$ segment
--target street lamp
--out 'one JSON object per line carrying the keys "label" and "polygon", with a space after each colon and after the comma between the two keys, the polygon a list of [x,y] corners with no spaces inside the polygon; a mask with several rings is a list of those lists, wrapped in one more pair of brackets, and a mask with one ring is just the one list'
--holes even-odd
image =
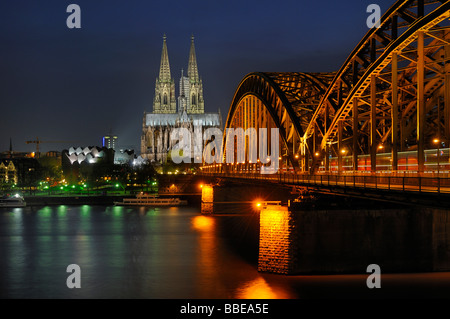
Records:
{"label": "street lamp", "polygon": [[435,138],[433,141],[433,143],[437,145],[437,169],[438,175],[439,177],[440,169],[440,140],[439,138]]}

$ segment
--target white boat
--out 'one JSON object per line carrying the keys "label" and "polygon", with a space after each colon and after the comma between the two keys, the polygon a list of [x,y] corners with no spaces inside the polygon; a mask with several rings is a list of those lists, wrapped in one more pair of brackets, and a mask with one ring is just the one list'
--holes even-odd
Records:
{"label": "white boat", "polygon": [[178,206],[187,205],[187,200],[182,200],[178,198],[160,198],[159,199],[157,195],[139,194],[134,198],[124,198],[122,202],[114,202],[114,206]]}
{"label": "white boat", "polygon": [[5,196],[1,198],[0,199],[0,208],[6,208],[25,207],[26,205],[26,203],[23,197],[17,194],[13,196]]}

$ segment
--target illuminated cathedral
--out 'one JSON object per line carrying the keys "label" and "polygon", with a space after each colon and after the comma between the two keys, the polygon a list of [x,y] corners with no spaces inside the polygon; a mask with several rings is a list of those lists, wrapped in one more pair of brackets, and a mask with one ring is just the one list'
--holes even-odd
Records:
{"label": "illuminated cathedral", "polygon": [[155,84],[155,92],[153,100],[153,113],[144,112],[141,142],[141,156],[153,163],[165,163],[168,159],[168,155],[173,146],[170,137],[174,128],[186,128],[190,131],[192,138],[191,150],[193,159],[193,154],[199,154],[197,148],[202,148],[203,145],[194,144],[194,127],[201,127],[201,133],[208,128],[221,128],[222,122],[220,110],[216,113],[205,113],[205,105],[203,95],[203,85],[201,77],[199,75],[195,50],[194,39],[192,35],[187,72],[187,77],[181,70],[181,77],[179,83],[179,94],[177,99],[175,89],[175,82],[171,75],[167,45],[167,39],[164,35],[159,75]]}

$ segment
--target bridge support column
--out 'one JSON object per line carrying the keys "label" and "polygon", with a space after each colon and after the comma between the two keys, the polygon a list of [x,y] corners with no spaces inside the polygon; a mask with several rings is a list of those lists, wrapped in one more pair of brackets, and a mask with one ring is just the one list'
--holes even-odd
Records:
{"label": "bridge support column", "polygon": [[204,214],[209,214],[213,213],[214,209],[214,190],[213,185],[207,184],[202,186],[202,194],[201,209],[201,213]]}
{"label": "bridge support column", "polygon": [[401,117],[400,122],[400,151],[404,151],[406,148],[405,138],[406,122],[406,117]]}
{"label": "bridge support column", "polygon": [[391,126],[392,157],[392,170],[397,172],[398,168],[398,58],[397,53],[393,53],[392,62],[392,93]]}
{"label": "bridge support column", "polygon": [[376,76],[372,74],[371,78],[370,89],[371,98],[370,115],[370,143],[369,147],[370,149],[371,167],[371,171],[374,175],[376,172],[376,153],[377,149],[376,140],[376,107],[377,109],[376,100]]}
{"label": "bridge support column", "polygon": [[418,34],[418,45],[417,78],[417,136],[418,152],[417,156],[418,164],[418,170],[420,174],[424,172],[425,157],[424,153],[425,145],[425,134],[424,130],[425,126],[425,97],[424,93],[425,69],[424,44],[424,34],[421,30]]}
{"label": "bridge support column", "polygon": [[320,273],[335,273],[364,272],[370,263],[382,263],[385,272],[419,272],[448,271],[450,267],[450,253],[440,248],[449,246],[448,228],[450,224],[450,213],[444,209],[421,209],[417,208],[389,209],[329,209],[319,210],[303,209],[294,205],[286,206],[268,205],[260,211],[260,227],[258,271],[288,275]]}
{"label": "bridge support column", "polygon": [[343,170],[343,160],[342,155],[345,154],[345,151],[343,147],[342,139],[343,121],[339,121],[338,126],[338,168],[338,173],[340,174]]}
{"label": "bridge support column", "polygon": [[[330,171],[330,163],[329,158],[330,148],[328,142],[325,147],[325,170],[328,174]],[[327,101],[325,104],[325,110],[324,125],[325,131],[328,131],[330,121],[329,118],[329,106]]]}
{"label": "bridge support column", "polygon": [[330,171],[330,155],[329,157],[330,149],[328,142],[325,147],[325,169],[328,174]]}
{"label": "bridge support column", "polygon": [[353,153],[353,169],[356,173],[358,170],[358,146],[359,130],[358,125],[359,121],[358,104],[358,99],[354,97],[353,102]]}
{"label": "bridge support column", "polygon": [[450,143],[450,45],[446,45],[445,48],[444,60],[445,58],[444,67],[444,121],[445,125],[444,132],[446,147],[448,147]]}
{"label": "bridge support column", "polygon": [[305,139],[301,145],[302,149],[302,168],[304,173],[307,173],[309,170],[309,159],[308,148],[306,145],[307,141]]}
{"label": "bridge support column", "polygon": [[294,212],[290,211],[287,206],[275,205],[268,205],[260,211],[260,237],[259,248],[258,271],[282,274],[291,274],[295,273],[295,267],[297,262],[296,253],[298,251],[296,234],[295,230],[296,226],[296,218],[294,218]]}

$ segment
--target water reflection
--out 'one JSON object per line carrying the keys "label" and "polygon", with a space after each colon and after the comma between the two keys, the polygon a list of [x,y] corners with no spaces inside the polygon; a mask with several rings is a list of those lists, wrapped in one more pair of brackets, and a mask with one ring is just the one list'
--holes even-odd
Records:
{"label": "water reflection", "polygon": [[201,216],[196,216],[192,218],[192,225],[194,229],[198,231],[203,233],[206,232],[210,232],[214,231],[215,222],[213,218],[213,217],[204,216],[200,215]]}
{"label": "water reflection", "polygon": [[285,291],[271,287],[265,279],[259,276],[255,279],[244,283],[244,284],[237,288],[235,297],[239,299],[287,299],[292,297]]}
{"label": "water reflection", "polygon": [[[222,290],[221,279],[218,275],[219,264],[220,260],[217,255],[217,242],[215,234],[215,220],[211,216],[200,216],[192,217],[191,224],[192,228],[198,233],[197,242],[198,247],[197,250],[198,257],[196,259],[196,265],[195,267],[197,290],[196,294],[203,294],[206,296],[213,296],[217,293],[217,289]],[[216,282],[216,285],[211,285],[210,282]]]}
{"label": "water reflection", "polygon": [[[212,216],[199,215],[192,218],[191,223],[193,229],[199,234],[198,239],[198,256],[196,270],[197,274],[196,281],[198,288],[197,294],[208,298],[221,297],[243,299],[261,299],[292,298],[292,295],[280,288],[275,287],[265,280],[261,274],[257,273],[255,266],[248,263],[237,256],[231,251],[229,246],[221,240],[222,236],[218,230],[218,225],[221,221]],[[229,236],[236,235],[230,231]]]}
{"label": "water reflection", "polygon": [[[135,207],[62,206],[35,208],[28,207],[0,212],[0,298],[204,298],[279,299],[314,296],[322,296],[324,292],[329,292],[327,297],[340,296],[340,291],[357,297],[361,290],[369,295],[365,285],[366,276],[305,277],[299,276],[279,276],[257,272],[257,263],[245,257],[255,248],[240,236],[250,225],[248,216],[228,218],[215,215],[201,215],[200,208],[179,207],[175,209]],[[73,263],[80,265],[82,272],[82,289],[70,290],[65,285],[67,277],[66,266]],[[427,291],[425,286],[438,283],[447,296],[450,290],[445,290],[450,284],[450,275],[425,277],[417,275],[427,279],[420,282],[420,291]],[[383,292],[389,291],[389,282],[383,281]],[[399,276],[385,276],[386,280],[396,280]],[[408,285],[405,279],[399,282],[404,286]],[[400,289],[394,289],[392,295],[397,294]],[[415,295],[420,295],[418,288]]]}

